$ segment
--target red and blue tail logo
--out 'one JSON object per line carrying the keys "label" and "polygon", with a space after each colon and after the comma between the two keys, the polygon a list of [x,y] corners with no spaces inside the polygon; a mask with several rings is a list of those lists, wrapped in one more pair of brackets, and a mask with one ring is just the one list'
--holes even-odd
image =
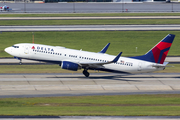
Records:
{"label": "red and blue tail logo", "polygon": [[131,58],[143,60],[156,63],[163,64],[166,57],[168,53],[174,39],[175,35],[171,34],[169,34],[155,46],[148,52],[144,55],[143,56],[131,57]]}

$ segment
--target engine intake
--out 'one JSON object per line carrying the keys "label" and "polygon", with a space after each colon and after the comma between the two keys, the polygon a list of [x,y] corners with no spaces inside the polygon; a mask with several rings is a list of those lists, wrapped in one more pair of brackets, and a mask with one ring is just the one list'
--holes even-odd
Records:
{"label": "engine intake", "polygon": [[77,71],[79,67],[79,65],[78,64],[67,61],[63,61],[61,65],[61,68],[64,69],[75,71]]}

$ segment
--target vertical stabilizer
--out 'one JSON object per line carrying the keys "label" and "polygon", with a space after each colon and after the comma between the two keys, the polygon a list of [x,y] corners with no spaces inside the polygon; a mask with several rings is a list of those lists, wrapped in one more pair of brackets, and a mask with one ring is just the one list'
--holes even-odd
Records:
{"label": "vertical stabilizer", "polygon": [[166,57],[168,53],[174,39],[175,35],[171,34],[168,34],[167,36],[156,45],[149,51],[144,55],[143,56],[131,57],[131,58],[143,60],[156,63],[163,64]]}

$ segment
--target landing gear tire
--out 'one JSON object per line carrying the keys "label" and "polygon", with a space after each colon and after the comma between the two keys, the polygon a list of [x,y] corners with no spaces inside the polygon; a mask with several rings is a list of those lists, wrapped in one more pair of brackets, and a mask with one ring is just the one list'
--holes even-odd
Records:
{"label": "landing gear tire", "polygon": [[19,65],[22,65],[22,61],[20,59]]}
{"label": "landing gear tire", "polygon": [[83,73],[86,77],[89,77],[89,72],[86,71],[88,70],[84,70]]}

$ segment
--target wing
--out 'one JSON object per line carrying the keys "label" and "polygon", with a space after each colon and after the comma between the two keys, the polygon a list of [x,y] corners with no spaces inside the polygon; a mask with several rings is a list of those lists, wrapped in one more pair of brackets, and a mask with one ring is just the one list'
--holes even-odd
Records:
{"label": "wing", "polygon": [[112,61],[104,62],[88,62],[90,63],[84,62],[79,62],[78,64],[83,68],[94,67],[92,68],[103,67],[103,65],[112,63],[116,63],[119,59],[122,53],[121,51]]}

